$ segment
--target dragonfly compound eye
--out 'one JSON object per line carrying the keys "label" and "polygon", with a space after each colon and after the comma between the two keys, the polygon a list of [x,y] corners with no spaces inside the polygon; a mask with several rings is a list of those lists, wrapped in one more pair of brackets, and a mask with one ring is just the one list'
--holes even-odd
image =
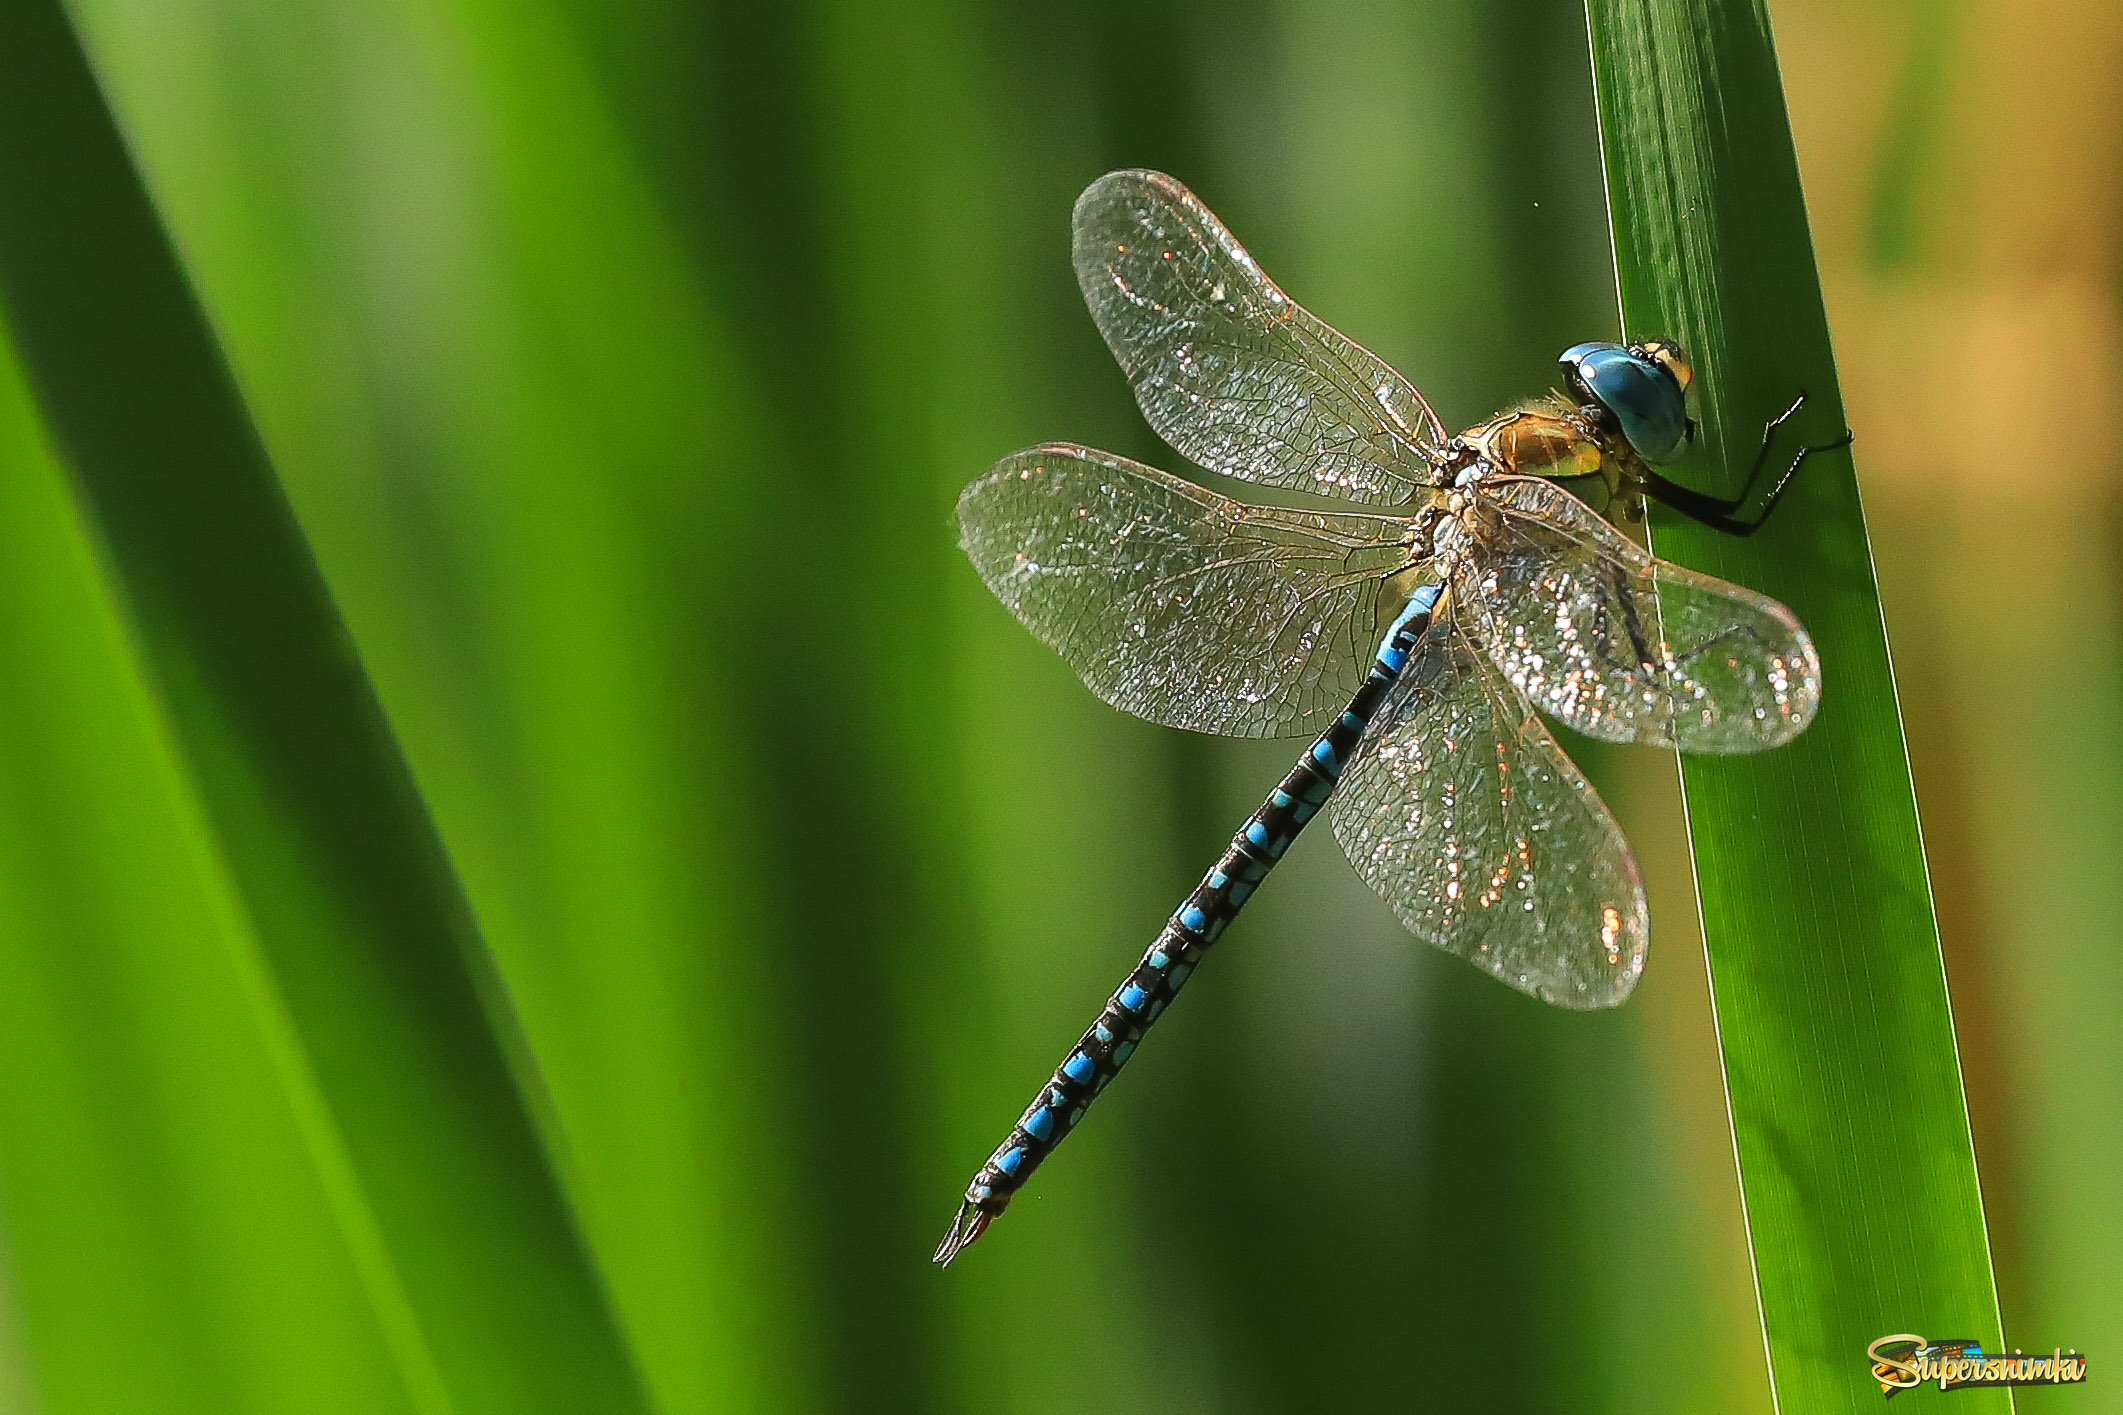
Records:
{"label": "dragonfly compound eye", "polygon": [[1561,362],[1575,389],[1583,389],[1591,402],[1608,413],[1633,451],[1647,463],[1665,462],[1675,456],[1686,437],[1688,425],[1684,382],[1676,371],[1649,351],[1662,349],[1680,370],[1688,368],[1671,346],[1658,344],[1627,348],[1607,342],[1576,345],[1562,355]]}

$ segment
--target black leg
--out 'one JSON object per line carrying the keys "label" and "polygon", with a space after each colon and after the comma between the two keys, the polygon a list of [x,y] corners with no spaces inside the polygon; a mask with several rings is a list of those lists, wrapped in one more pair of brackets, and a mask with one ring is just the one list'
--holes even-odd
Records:
{"label": "black leg", "polygon": [[1767,464],[1777,431],[1802,408],[1808,397],[1803,391],[1785,411],[1765,424],[1761,445],[1739,494],[1723,499],[1679,485],[1653,471],[1646,476],[1645,493],[1685,515],[1722,532],[1747,537],[1762,526],[1808,456],[1849,445],[1854,439],[1850,431],[1827,443],[1802,446],[1752,517],[1742,518],[1738,513],[1751,497],[1755,483]]}

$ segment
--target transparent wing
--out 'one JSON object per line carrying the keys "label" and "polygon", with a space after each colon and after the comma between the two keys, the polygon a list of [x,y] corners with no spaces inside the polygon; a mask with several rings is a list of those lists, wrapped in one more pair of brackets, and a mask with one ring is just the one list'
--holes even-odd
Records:
{"label": "transparent wing", "polygon": [[1127,458],[1058,443],[1012,454],[965,490],[957,504],[962,545],[991,591],[1043,642],[1057,650],[1098,697],[1125,711],[1170,726],[1231,736],[1273,736],[1302,731],[1343,706],[1367,670],[1378,633],[1382,580],[1410,565],[1413,524],[1404,519],[1244,505]]}
{"label": "transparent wing", "polygon": [[1464,626],[1516,687],[1545,712],[1590,737],[1716,753],[1752,752],[1783,744],[1807,727],[1819,703],[1820,665],[1810,638],[1785,606],[1750,590],[1655,559],[1566,492],[1538,479],[1507,478],[1483,482],[1479,495],[1494,515],[1480,514],[1474,530],[1457,521],[1439,530],[1438,551],[1455,557],[1454,589]]}
{"label": "transparent wing", "polygon": [[1333,829],[1358,873],[1414,934],[1548,1003],[1583,1009],[1612,1006],[1627,998],[1642,970],[1649,922],[1637,867],[1627,843],[1604,804],[1525,703],[1450,621],[1441,618],[1425,637],[1351,758],[1332,802]]}
{"label": "transparent wing", "polygon": [[1204,467],[1247,481],[1367,503],[1406,504],[1442,479],[1436,468],[1448,439],[1429,405],[1394,369],[1293,302],[1269,280],[1213,214],[1178,181],[1153,171],[1120,171],[1101,178],[1081,194],[1074,212],[1074,258],[1078,279],[1095,322],[1133,386],[1146,420],[1175,450]]}

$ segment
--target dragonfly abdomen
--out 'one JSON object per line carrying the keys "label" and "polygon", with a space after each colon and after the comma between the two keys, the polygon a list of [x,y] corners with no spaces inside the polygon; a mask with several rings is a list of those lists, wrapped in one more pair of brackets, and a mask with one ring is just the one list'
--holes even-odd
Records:
{"label": "dragonfly abdomen", "polygon": [[1299,834],[1327,803],[1367,724],[1427,628],[1439,589],[1420,587],[1381,644],[1369,674],[1343,713],[1314,741],[1232,839],[1224,853],[1170,918],[1147,952],[969,1185],[961,1207],[934,1258],[946,1265],[997,1217],[1042,1161],[1081,1120],[1091,1102],[1131,1058],[1146,1031],[1160,1017],[1212,945]]}

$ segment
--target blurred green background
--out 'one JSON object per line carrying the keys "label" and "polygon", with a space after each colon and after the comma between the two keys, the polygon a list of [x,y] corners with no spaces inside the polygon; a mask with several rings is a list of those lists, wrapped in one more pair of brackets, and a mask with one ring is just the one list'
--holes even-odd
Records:
{"label": "blurred green background", "polygon": [[[1455,426],[1549,384],[1558,349],[1616,332],[1582,10],[1561,0],[729,4],[698,0],[75,0],[69,11],[407,757],[521,1030],[530,1109],[649,1402],[657,1410],[1768,1410],[1672,763],[1652,753],[1583,750],[1643,857],[1655,921],[1652,965],[1629,1007],[1596,1017],[1550,1011],[1409,940],[1321,838],[1298,850],[1094,1118],[955,1269],[927,1260],[966,1180],[1291,750],[1169,734],[1105,710],[989,599],[954,546],[955,492],[1006,450],[1058,437],[1163,463],[1081,306],[1068,265],[1069,203],[1101,171],[1155,165],[1192,184],[1294,295],[1409,373]],[[1779,0],[1775,22],[1894,639],[2010,1341],[2123,1356],[2123,924],[2123,520],[2117,451],[2123,21],[2100,0]],[[141,662],[141,645],[13,361],[0,378],[0,1084],[0,1411],[445,1410],[418,1381],[288,1079],[301,1050]],[[2122,1410],[2098,1385],[2050,1401]]]}

